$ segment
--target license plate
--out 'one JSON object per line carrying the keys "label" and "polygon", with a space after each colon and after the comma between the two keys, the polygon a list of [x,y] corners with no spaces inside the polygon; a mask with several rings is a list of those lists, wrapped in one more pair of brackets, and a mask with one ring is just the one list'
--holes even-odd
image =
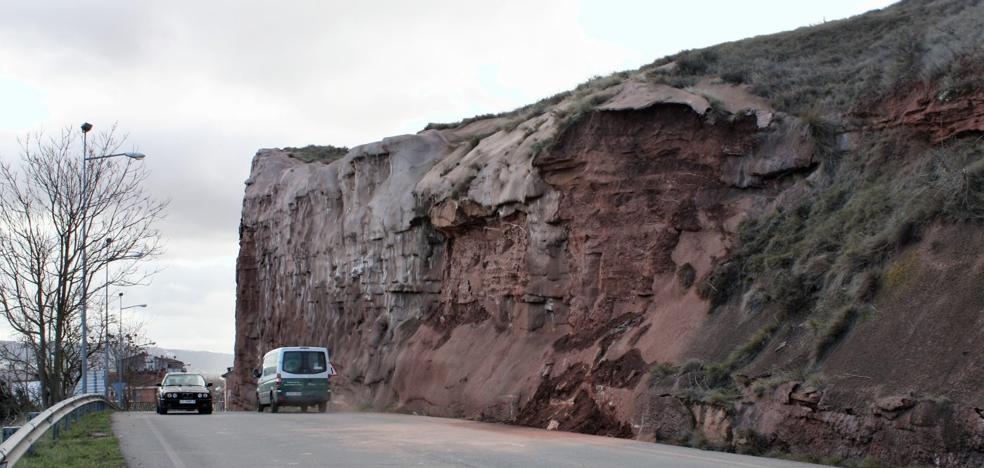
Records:
{"label": "license plate", "polygon": [[299,396],[303,393],[299,392],[286,392],[285,395],[288,396]]}
{"label": "license plate", "polygon": [[179,404],[194,404],[197,402],[194,400],[179,400]]}

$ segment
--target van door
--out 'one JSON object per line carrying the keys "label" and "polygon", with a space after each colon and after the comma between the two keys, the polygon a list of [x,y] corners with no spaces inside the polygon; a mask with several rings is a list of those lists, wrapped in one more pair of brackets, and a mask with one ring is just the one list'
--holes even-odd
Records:
{"label": "van door", "polygon": [[286,397],[300,400],[316,402],[327,400],[328,384],[328,378],[331,369],[327,358],[327,353],[323,350],[305,350],[284,350],[281,365],[282,386]]}

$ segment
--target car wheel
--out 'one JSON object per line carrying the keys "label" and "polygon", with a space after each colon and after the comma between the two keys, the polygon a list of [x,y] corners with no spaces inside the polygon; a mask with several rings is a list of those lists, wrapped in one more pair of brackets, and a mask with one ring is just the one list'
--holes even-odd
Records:
{"label": "car wheel", "polygon": [[325,413],[327,409],[327,402],[320,402],[322,403],[318,403],[318,411],[321,413]]}
{"label": "car wheel", "polygon": [[279,408],[277,407],[279,406],[277,400],[273,398],[272,394],[271,393],[270,404],[271,413],[277,413]]}
{"label": "car wheel", "polygon": [[169,414],[168,413],[168,409],[166,407],[162,406],[160,409],[160,414],[165,415]]}

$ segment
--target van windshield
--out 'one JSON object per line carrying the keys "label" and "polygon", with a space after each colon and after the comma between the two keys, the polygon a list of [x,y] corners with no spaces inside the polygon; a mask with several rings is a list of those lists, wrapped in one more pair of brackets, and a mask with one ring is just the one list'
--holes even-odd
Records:
{"label": "van windshield", "polygon": [[315,374],[327,372],[326,357],[324,351],[286,351],[283,355],[283,361],[282,368],[283,372],[293,374]]}

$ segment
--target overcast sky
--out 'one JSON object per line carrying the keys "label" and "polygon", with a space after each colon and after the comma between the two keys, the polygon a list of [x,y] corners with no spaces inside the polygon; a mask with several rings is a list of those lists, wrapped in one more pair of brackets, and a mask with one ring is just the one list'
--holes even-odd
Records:
{"label": "overcast sky", "polygon": [[171,202],[168,218],[162,225],[167,249],[152,285],[126,289],[124,304],[148,303],[149,308],[126,311],[146,323],[147,335],[162,347],[232,352],[234,336],[235,268],[243,187],[257,148],[326,144],[352,146],[422,129],[428,122],[454,121],[476,114],[507,110],[571,88],[593,76],[634,68],[675,52],[847,17],[890,4],[891,0],[765,1],[620,1],[614,0],[480,1],[248,1],[4,0],[0,23],[0,157],[13,160],[18,153],[17,137],[41,129],[52,131],[89,121],[99,130],[117,124],[130,137],[124,149],[143,151],[151,174],[148,191]]}

